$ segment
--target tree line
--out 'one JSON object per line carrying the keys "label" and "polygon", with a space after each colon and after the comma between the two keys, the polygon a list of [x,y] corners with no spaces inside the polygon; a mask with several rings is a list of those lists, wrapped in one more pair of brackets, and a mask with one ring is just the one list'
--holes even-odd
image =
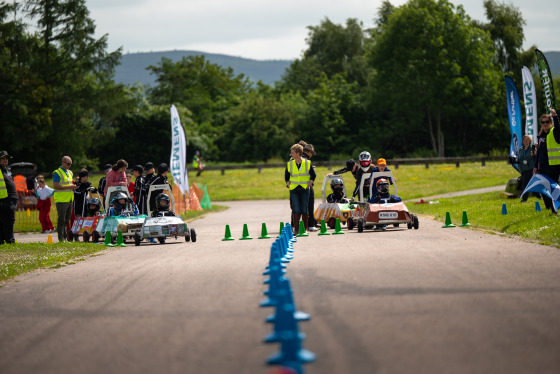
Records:
{"label": "tree line", "polygon": [[[107,51],[107,35],[94,39],[95,27],[84,0],[31,0],[0,3],[0,118],[2,136],[1,147],[15,155],[16,160],[36,162],[41,170],[55,169],[64,154],[72,155],[76,166],[94,169],[123,157],[131,164],[167,161],[170,153],[170,104],[176,104],[186,133],[189,159],[199,149],[208,162],[261,162],[273,159],[286,159],[290,145],[302,139],[314,144],[318,159],[345,159],[367,149],[377,158],[507,154],[509,135],[505,99],[504,74],[513,76],[521,93],[521,66],[534,66],[534,47],[522,50],[525,22],[519,9],[493,0],[484,0],[487,23],[472,20],[461,6],[455,6],[446,0],[412,0],[398,7],[385,0],[374,15],[374,28],[365,29],[362,22],[354,17],[341,26],[326,18],[317,25],[308,27],[307,48],[273,86],[253,81],[229,68],[210,63],[202,56],[188,56],[177,62],[163,58],[157,65],[147,67],[157,80],[153,87],[115,84],[113,78],[122,50]],[[535,70],[537,97],[541,97],[540,81]],[[560,82],[556,76],[555,88]]]}

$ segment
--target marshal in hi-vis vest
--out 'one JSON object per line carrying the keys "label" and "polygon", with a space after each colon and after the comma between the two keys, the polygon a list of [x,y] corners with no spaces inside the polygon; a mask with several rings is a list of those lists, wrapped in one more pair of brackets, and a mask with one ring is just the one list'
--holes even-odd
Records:
{"label": "marshal in hi-vis vest", "polygon": [[297,168],[296,161],[292,159],[287,164],[288,170],[290,174],[290,190],[295,189],[300,184],[303,188],[307,188],[307,185],[310,180],[310,173],[311,162],[307,159],[303,158],[299,169]]}
{"label": "marshal in hi-vis vest", "polygon": [[556,141],[553,134],[554,128],[552,128],[549,132],[546,139],[547,147],[548,159],[549,165],[560,165],[560,146]]}
{"label": "marshal in hi-vis vest", "polygon": [[4,176],[1,170],[0,171],[0,199],[3,199],[8,197],[8,194],[6,185],[5,181]]}
{"label": "marshal in hi-vis vest", "polygon": [[[56,203],[72,202],[74,199],[74,194],[72,190],[55,190],[54,197]],[[60,182],[59,182],[61,186],[67,186],[72,185],[73,175],[72,170],[67,170],[68,176],[66,174],[64,169],[60,168],[54,171],[53,174],[58,174],[60,177]]]}

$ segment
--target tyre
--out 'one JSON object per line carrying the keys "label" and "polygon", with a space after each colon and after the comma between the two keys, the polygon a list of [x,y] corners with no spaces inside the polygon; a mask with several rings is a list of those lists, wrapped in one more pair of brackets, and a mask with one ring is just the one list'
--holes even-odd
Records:
{"label": "tyre", "polygon": [[334,217],[330,217],[328,221],[328,224],[329,228],[334,229],[335,229],[336,225],[336,218]]}
{"label": "tyre", "polygon": [[92,240],[94,243],[98,243],[100,238],[100,236],[99,232],[95,231],[92,234]]}
{"label": "tyre", "polygon": [[401,225],[399,223],[397,223],[393,224],[393,226],[397,228]]}
{"label": "tyre", "polygon": [[160,244],[164,244],[166,242],[166,238],[164,237],[158,237],[157,240],[158,240]]}
{"label": "tyre", "polygon": [[190,236],[193,243],[196,242],[197,237],[196,234],[195,230],[194,229],[190,229],[190,234],[191,232]]}
{"label": "tyre", "polygon": [[83,241],[85,242],[89,242],[91,234],[90,236],[90,233],[88,231],[84,231],[83,236]]}
{"label": "tyre", "polygon": [[134,236],[134,242],[135,246],[139,246],[141,241],[141,238],[139,234],[137,232]]}
{"label": "tyre", "polygon": [[363,233],[364,226],[363,222],[363,218],[358,218],[357,229],[357,231],[361,233],[362,231]]}
{"label": "tyre", "polygon": [[414,216],[414,221],[413,225],[415,230],[417,230],[419,227],[419,221],[417,216]]}
{"label": "tyre", "polygon": [[349,219],[347,222],[347,226],[348,230],[353,230],[354,226],[354,222],[353,219]]}
{"label": "tyre", "polygon": [[[407,227],[408,229],[412,229],[413,224],[411,223],[413,222],[407,222]],[[411,217],[411,220],[413,220],[413,217]]]}

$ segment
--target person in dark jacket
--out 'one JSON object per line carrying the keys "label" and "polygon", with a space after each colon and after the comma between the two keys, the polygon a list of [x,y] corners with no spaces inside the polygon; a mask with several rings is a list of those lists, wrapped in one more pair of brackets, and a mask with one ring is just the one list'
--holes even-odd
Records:
{"label": "person in dark jacket", "polygon": [[[315,201],[313,184],[309,190],[308,214],[308,225],[309,231],[317,231],[317,223],[314,217],[314,201]],[[311,160],[312,156],[317,155],[312,144],[306,144],[303,148],[303,153],[302,157]],[[315,169],[314,165],[310,166]]]}
{"label": "person in dark jacket", "polygon": [[[168,169],[168,165],[164,163],[158,164],[158,169],[157,176],[151,180],[150,185],[154,185],[169,184],[167,177]],[[164,191],[162,190],[154,190],[151,195],[149,203],[150,203],[150,210],[152,211],[156,209],[156,197]]]}
{"label": "person in dark jacket", "polygon": [[98,189],[97,189],[100,195],[104,198],[104,194],[106,183],[106,174],[111,170],[112,166],[111,164],[106,164],[104,167],[105,176],[103,176],[100,180],[98,185]]}
{"label": "person in dark jacket", "polygon": [[133,174],[135,177],[133,196],[134,204],[135,202],[138,206],[139,204],[140,197],[142,186],[143,178],[143,174],[144,168],[140,165],[136,165],[133,169]]}
{"label": "person in dark jacket", "polygon": [[[518,149],[516,160],[511,162],[519,164],[519,170],[521,174],[521,183],[520,188],[523,192],[533,175],[533,171],[535,164],[533,159],[536,155],[535,145],[531,146],[532,138],[528,135],[524,135],[522,138],[522,146]],[[526,202],[529,194],[528,193],[521,196],[522,202]]]}
{"label": "person in dark jacket", "polygon": [[90,175],[86,169],[82,169],[79,173],[78,180],[74,183],[77,187],[74,191],[74,197],[73,206],[74,216],[80,217],[85,215],[86,212],[84,212],[85,202],[87,198],[88,190],[91,186],[91,184],[88,180]]}
{"label": "person in dark jacket", "polygon": [[[535,157],[535,164],[534,173],[543,174],[549,177],[557,183],[560,175],[560,156],[558,156],[560,149],[556,147],[560,142],[560,122],[555,110],[551,109],[550,114],[543,114],[541,117],[541,130],[538,136],[538,140],[537,153]],[[554,212],[552,200],[546,196],[542,196],[546,209],[550,209]]]}
{"label": "person in dark jacket", "polygon": [[14,235],[15,214],[18,202],[18,198],[15,184],[13,180],[9,165],[9,158],[13,158],[6,151],[2,150],[0,153],[0,245],[5,243],[10,244],[16,243]]}
{"label": "person in dark jacket", "polygon": [[139,198],[138,207],[140,211],[140,214],[144,214],[147,215],[148,211],[148,206],[147,202],[149,187],[155,177],[154,172],[155,171],[154,166],[152,162],[147,162],[144,166],[144,170],[145,174],[142,178],[141,185],[141,190]]}

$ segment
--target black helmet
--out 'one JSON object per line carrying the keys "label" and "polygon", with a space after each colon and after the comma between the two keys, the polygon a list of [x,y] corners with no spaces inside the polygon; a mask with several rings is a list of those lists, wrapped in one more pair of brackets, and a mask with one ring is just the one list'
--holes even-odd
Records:
{"label": "black helmet", "polygon": [[[161,193],[156,196],[156,209],[160,211],[168,211],[170,206],[170,200],[169,196],[164,193]],[[162,203],[165,202],[165,204]]]}
{"label": "black helmet", "polygon": [[331,188],[334,193],[341,194],[343,193],[344,183],[344,182],[341,178],[331,179]]}
{"label": "black helmet", "polygon": [[360,153],[359,158],[359,162],[361,167],[363,171],[367,171],[370,166],[372,162],[372,160],[371,156],[369,152],[363,151],[365,152]]}
{"label": "black helmet", "polygon": [[[99,198],[95,197],[88,199],[87,202],[88,212],[92,213],[93,214],[97,213],[100,210],[101,206],[101,202]],[[92,205],[96,207],[93,208],[91,207]]]}
{"label": "black helmet", "polygon": [[[125,209],[126,207],[126,202],[128,201],[128,197],[125,193],[121,192],[117,192],[119,193],[115,194],[111,201],[111,205],[115,205],[117,209]],[[124,205],[121,205],[118,201],[122,199],[126,200],[125,201]]]}
{"label": "black helmet", "polygon": [[387,194],[389,191],[389,184],[387,180],[388,179],[382,178],[378,180],[376,184],[377,191],[381,194]]}

